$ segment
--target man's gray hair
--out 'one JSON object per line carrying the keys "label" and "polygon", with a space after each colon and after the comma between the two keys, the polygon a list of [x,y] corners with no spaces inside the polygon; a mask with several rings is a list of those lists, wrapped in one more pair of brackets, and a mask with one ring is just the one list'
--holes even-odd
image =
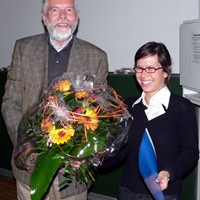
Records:
{"label": "man's gray hair", "polygon": [[[49,0],[42,0],[42,7],[41,12],[42,12],[46,15],[47,8]],[[78,5],[76,0],[73,0],[75,5],[75,10],[77,14],[78,11]]]}

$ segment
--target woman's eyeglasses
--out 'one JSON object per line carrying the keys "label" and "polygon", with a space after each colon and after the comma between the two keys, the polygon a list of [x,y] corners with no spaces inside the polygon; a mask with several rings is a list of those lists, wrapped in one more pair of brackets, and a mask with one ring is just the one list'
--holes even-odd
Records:
{"label": "woman's eyeglasses", "polygon": [[158,70],[164,67],[157,68],[151,67],[141,68],[143,67],[135,67],[132,69],[136,72],[134,73],[142,73],[144,69],[147,73],[154,73]]}

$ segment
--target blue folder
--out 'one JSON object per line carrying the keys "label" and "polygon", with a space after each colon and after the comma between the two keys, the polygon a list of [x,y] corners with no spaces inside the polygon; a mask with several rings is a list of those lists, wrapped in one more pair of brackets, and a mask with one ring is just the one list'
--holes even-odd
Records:
{"label": "blue folder", "polygon": [[163,193],[160,187],[159,183],[156,182],[156,179],[158,175],[157,161],[155,149],[151,138],[147,129],[145,129],[142,140],[140,145],[139,154],[139,170],[147,186],[152,194],[156,200],[165,200]]}

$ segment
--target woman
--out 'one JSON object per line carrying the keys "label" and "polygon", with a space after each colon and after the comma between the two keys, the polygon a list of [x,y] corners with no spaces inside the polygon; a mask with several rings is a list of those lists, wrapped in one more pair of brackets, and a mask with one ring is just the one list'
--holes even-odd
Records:
{"label": "woman", "polygon": [[156,181],[160,186],[163,191],[166,200],[179,200],[181,193],[182,177],[196,165],[199,157],[197,123],[194,106],[189,100],[171,93],[167,86],[169,82],[171,74],[171,59],[168,51],[163,43],[150,42],[145,44],[136,52],[135,59],[135,65],[134,69],[137,81],[141,87],[142,93],[140,97],[131,97],[125,101],[128,107],[129,112],[131,113],[134,119],[130,131],[128,143],[114,159],[102,165],[112,165],[121,161],[125,160],[125,163],[119,189],[118,200],[150,200],[154,199],[146,185],[139,171],[138,163],[139,151],[143,135],[145,129],[147,129],[154,145],[157,157],[158,171],[158,175]]}

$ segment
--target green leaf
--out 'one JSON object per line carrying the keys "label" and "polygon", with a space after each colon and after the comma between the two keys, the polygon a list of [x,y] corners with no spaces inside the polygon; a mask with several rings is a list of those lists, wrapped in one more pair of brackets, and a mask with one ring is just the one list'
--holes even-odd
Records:
{"label": "green leaf", "polygon": [[84,108],[90,107],[88,106],[90,105],[89,102],[84,101],[82,104]]}
{"label": "green leaf", "polygon": [[75,93],[72,93],[68,94],[68,95],[64,97],[64,99],[66,102],[72,99],[74,99],[75,95]]}
{"label": "green leaf", "polygon": [[107,139],[104,137],[93,134],[88,133],[87,136],[87,141],[83,142],[79,145],[73,148],[73,150],[69,152],[69,155],[74,156],[78,158],[85,158],[85,157],[93,155],[104,148],[107,144]]}
{"label": "green leaf", "polygon": [[76,178],[81,184],[83,181],[87,184],[89,181],[89,179],[93,181],[94,183],[95,181],[94,175],[95,171],[95,170],[94,166],[89,162],[91,161],[86,161],[86,163],[82,163],[78,169],[76,171]]}
{"label": "green leaf", "polygon": [[45,193],[49,187],[53,177],[59,167],[63,161],[63,158],[61,157],[55,157],[55,154],[47,153],[41,153],[37,158],[35,168],[31,176],[30,185],[31,199],[34,200],[41,200]]}

